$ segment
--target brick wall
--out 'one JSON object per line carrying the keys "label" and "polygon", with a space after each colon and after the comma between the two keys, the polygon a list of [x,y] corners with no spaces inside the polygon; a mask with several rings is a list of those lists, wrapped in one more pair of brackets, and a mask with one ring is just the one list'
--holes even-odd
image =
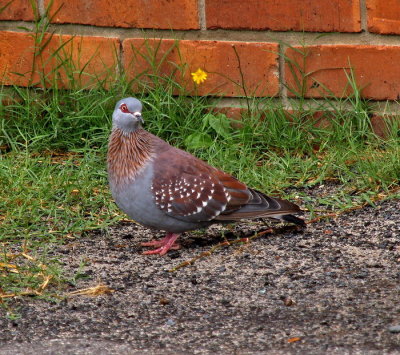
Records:
{"label": "brick wall", "polygon": [[[293,90],[297,90],[295,77],[299,74],[299,69],[291,70],[291,62],[296,61],[308,74],[304,90],[306,98],[321,98],[328,92],[339,97],[348,91],[346,72],[352,69],[363,96],[374,101],[377,112],[398,110],[394,100],[400,99],[400,1],[393,0],[182,0],[54,0],[48,15],[52,23],[49,30],[56,35],[47,36],[49,43],[38,61],[34,54],[34,38],[23,27],[33,29],[35,17],[44,16],[51,0],[36,0],[37,9],[32,10],[29,0],[14,0],[0,15],[0,78],[5,85],[15,84],[26,86],[38,81],[37,74],[32,73],[33,61],[35,69],[49,71],[56,65],[52,52],[62,43],[67,43],[63,48],[77,65],[86,66],[87,79],[83,78],[83,85],[94,75],[111,80],[121,64],[131,79],[149,65],[143,60],[132,61],[140,51],[147,51],[149,46],[157,46],[159,59],[172,47],[175,39],[181,39],[179,56],[176,49],[169,52],[168,61],[188,64],[188,74],[177,80],[191,83],[190,72],[201,68],[209,73],[207,81],[198,87],[198,94],[222,94],[228,97],[243,96],[242,90],[231,81],[240,82],[241,76],[238,66],[238,54],[247,90],[255,96],[273,96],[289,105]],[[165,63],[160,70],[170,74],[172,65]],[[299,51],[305,49],[307,53],[305,63]],[[0,0],[0,9],[10,1]],[[62,85],[69,86],[65,79]],[[151,38],[145,44],[144,38]]]}

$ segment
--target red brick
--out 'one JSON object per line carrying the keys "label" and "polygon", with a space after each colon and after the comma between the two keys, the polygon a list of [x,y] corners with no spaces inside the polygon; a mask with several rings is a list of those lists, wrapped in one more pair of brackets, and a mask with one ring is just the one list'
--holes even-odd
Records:
{"label": "red brick", "polygon": [[[86,36],[54,35],[38,60],[37,67],[37,72],[32,79],[36,83],[40,78],[39,72],[49,73],[48,80],[48,85],[52,85],[55,77],[52,70],[59,65],[62,61],[67,60],[73,68],[73,77],[75,84],[81,87],[88,87],[97,84],[99,80],[106,80],[106,86],[115,79],[119,53],[119,39],[115,38],[110,38]],[[57,86],[69,88],[71,84],[68,78],[68,65],[60,68],[57,74]],[[54,56],[54,54],[62,45],[63,47]]]}
{"label": "red brick", "polygon": [[[119,44],[119,39],[96,37],[78,37],[54,35],[40,56],[36,57],[33,76],[32,72],[34,57],[34,42],[32,36],[26,33],[6,32],[0,32],[0,46],[2,49],[0,53],[0,65],[1,83],[7,85],[16,85],[25,86],[40,83],[40,73],[43,71],[48,74],[48,81],[47,85],[51,85],[54,74],[52,70],[58,65],[60,61],[66,58],[70,58],[70,63],[74,69],[74,76],[76,82],[86,87],[100,79],[104,79],[113,80],[115,77]],[[59,74],[58,85],[62,87],[70,87],[64,67],[58,70]],[[56,56],[52,55],[63,43],[66,43]],[[44,43],[47,41],[49,34],[44,39]],[[79,75],[82,68],[83,73]]]}
{"label": "red brick", "polygon": [[371,32],[383,34],[400,34],[400,2],[397,0],[387,0],[383,1],[379,0],[366,0],[367,7],[368,21],[368,30]]}
{"label": "red brick", "polygon": [[385,115],[383,116],[378,114],[374,114],[371,118],[371,124],[375,134],[382,138],[388,138],[389,134],[389,128],[388,124],[397,124],[397,126],[400,130],[400,116],[398,115]]}
{"label": "red brick", "polygon": [[[282,111],[281,109],[268,108],[262,109],[255,111],[259,119],[263,121],[272,115],[280,115],[283,113],[284,117],[290,122],[299,121],[304,122],[305,120],[312,122],[313,125],[318,128],[328,129],[332,127],[331,121],[334,115],[329,111],[316,111],[304,113],[296,110],[286,109]],[[232,120],[232,128],[242,128],[243,126],[242,122],[243,118],[249,115],[248,107],[224,106],[217,106],[208,111],[215,114],[222,113]]]}
{"label": "red brick", "polygon": [[236,107],[230,106],[218,107],[218,106],[214,108],[213,107],[212,112],[216,114],[220,113],[226,115],[226,116],[234,121],[241,121],[244,115],[247,113],[248,109],[244,107]]}
{"label": "red brick", "polygon": [[333,112],[328,110],[308,111],[302,111],[290,109],[284,111],[285,115],[290,122],[296,122],[294,121],[301,122],[306,121],[312,123],[313,127],[324,129],[328,129],[332,128],[332,120],[335,119]]}
{"label": "red brick", "polygon": [[[0,20],[29,21],[33,21],[35,16],[30,1],[26,0],[13,0],[4,10],[0,12]],[[0,8],[4,7],[9,1],[5,0],[0,2]],[[36,8],[36,16],[37,14],[37,4],[35,0]]]}
{"label": "red brick", "polygon": [[[284,114],[291,123],[300,119],[302,123],[305,120],[313,124],[314,127],[326,130],[332,129],[332,121],[337,121],[337,117],[335,117],[335,112],[327,110],[325,111],[311,111],[307,113],[289,109],[284,111]],[[388,123],[396,125],[396,123],[400,130],[400,115],[387,115],[373,114],[371,118],[371,125],[375,134],[384,139],[389,138],[389,130]],[[239,107],[227,106],[219,107],[217,106],[210,111],[217,114],[222,113],[233,120],[232,126],[235,128],[241,128],[242,126],[240,123],[243,117],[249,113],[246,107]],[[261,119],[265,119],[265,113],[261,113]],[[315,149],[319,150],[319,147],[315,145]],[[279,112],[275,113],[279,115]]]}
{"label": "red brick", "polygon": [[[51,13],[54,14],[59,7],[60,9],[51,20],[55,23],[72,23],[85,24],[99,26],[138,28],[173,29],[177,30],[194,29],[199,29],[199,21],[197,0],[129,0],[123,1],[97,0],[54,0]],[[45,4],[47,7],[51,0],[45,0]]]}
{"label": "red brick", "polygon": [[[241,77],[238,65],[238,61],[234,51],[235,47],[241,60],[241,67],[248,94],[258,96],[272,96],[277,95],[279,90],[278,75],[278,45],[269,43],[246,42],[208,41],[197,41],[181,40],[179,44],[179,50],[175,47],[169,53],[160,67],[159,74],[164,75],[171,75],[176,68],[171,62],[181,66],[186,66],[186,70],[181,73],[175,73],[175,79],[191,93],[200,95],[215,94],[220,94],[228,96],[243,96],[244,92],[236,83],[241,84]],[[127,39],[123,43],[125,69],[131,79],[149,69],[149,63],[136,53],[154,53],[154,48],[159,47],[155,56],[155,62],[159,63],[164,54],[174,46],[175,40],[161,40]],[[195,88],[190,73],[194,72],[199,68],[209,73],[206,81]]]}
{"label": "red brick", "polygon": [[259,30],[288,31],[292,30],[297,31],[331,32],[335,31],[342,32],[361,32],[360,17],[360,7],[359,0],[283,0],[279,1],[273,0],[206,0],[206,19],[207,27],[211,29],[223,28],[226,29],[244,29]]}
{"label": "red brick", "polygon": [[[350,73],[349,67],[353,68],[357,86],[362,89],[362,97],[379,100],[394,99],[400,99],[400,66],[394,63],[400,63],[400,47],[396,46],[319,45],[303,48],[307,53],[305,61],[305,68],[301,68],[304,73],[308,73],[305,86],[305,97],[321,97],[333,95],[339,97],[351,94],[346,75]],[[295,77],[300,78],[299,70],[295,69],[295,75],[291,72],[289,64],[285,63],[286,82],[290,88],[299,91],[295,82]],[[286,56],[291,60],[301,65],[303,60],[302,55],[290,47],[286,52]],[[293,47],[298,50],[304,50],[300,47]]]}
{"label": "red brick", "polygon": [[7,85],[20,85],[24,86],[28,85],[30,79],[33,60],[33,54],[34,42],[32,37],[28,34],[24,33],[1,31],[0,34],[0,79],[2,84]]}

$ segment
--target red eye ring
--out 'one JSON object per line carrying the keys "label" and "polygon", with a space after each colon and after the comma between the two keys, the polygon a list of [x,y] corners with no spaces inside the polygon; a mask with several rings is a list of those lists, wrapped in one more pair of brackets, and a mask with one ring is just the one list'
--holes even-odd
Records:
{"label": "red eye ring", "polygon": [[130,111],[128,109],[126,104],[122,104],[120,107],[120,110],[124,113],[129,113]]}

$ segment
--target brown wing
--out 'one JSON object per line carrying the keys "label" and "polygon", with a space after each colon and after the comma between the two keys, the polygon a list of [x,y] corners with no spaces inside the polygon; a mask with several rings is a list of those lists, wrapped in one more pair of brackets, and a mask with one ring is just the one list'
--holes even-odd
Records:
{"label": "brown wing", "polygon": [[152,189],[156,205],[162,210],[168,214],[176,218],[195,222],[205,221],[209,221],[215,218],[224,212],[231,212],[238,209],[243,205],[247,203],[251,197],[251,193],[246,186],[233,177],[218,170],[210,166],[204,162],[185,152],[170,146],[165,145],[158,153],[153,165],[154,167],[154,175],[152,185]]}
{"label": "brown wing", "polygon": [[272,198],[249,188],[232,176],[210,166],[206,163],[183,151],[164,144],[162,148],[154,161],[154,175],[152,183],[152,190],[156,205],[167,214],[178,219],[194,222],[217,220],[225,221],[286,214],[299,212],[299,207],[287,201]]}

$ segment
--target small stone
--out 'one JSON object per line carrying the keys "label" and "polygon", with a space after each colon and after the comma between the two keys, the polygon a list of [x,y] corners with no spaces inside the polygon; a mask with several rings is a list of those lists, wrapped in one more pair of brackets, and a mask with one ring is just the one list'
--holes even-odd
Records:
{"label": "small stone", "polygon": [[161,297],[159,301],[161,305],[168,305],[170,302],[171,301],[163,297]]}
{"label": "small stone", "polygon": [[175,321],[171,319],[169,319],[166,321],[166,325],[171,326],[175,325]]}
{"label": "small stone", "polygon": [[222,299],[221,302],[221,304],[227,307],[231,307],[232,305],[230,302],[230,300],[224,299]]}
{"label": "small stone", "polygon": [[290,297],[286,296],[281,296],[280,298],[283,302],[285,306],[289,307],[293,305],[294,303],[294,302]]}
{"label": "small stone", "polygon": [[222,266],[218,267],[217,266],[216,270],[218,273],[222,273],[226,271],[226,267]]}
{"label": "small stone", "polygon": [[168,256],[172,259],[176,259],[180,257],[180,252],[176,250],[172,250],[174,251],[170,251],[168,254]]}
{"label": "small stone", "polygon": [[294,301],[290,298],[286,297],[283,301],[285,306],[289,307],[293,305],[294,303]]}
{"label": "small stone", "polygon": [[388,327],[389,332],[394,333],[400,333],[400,324],[399,324],[397,325],[396,325]]}

